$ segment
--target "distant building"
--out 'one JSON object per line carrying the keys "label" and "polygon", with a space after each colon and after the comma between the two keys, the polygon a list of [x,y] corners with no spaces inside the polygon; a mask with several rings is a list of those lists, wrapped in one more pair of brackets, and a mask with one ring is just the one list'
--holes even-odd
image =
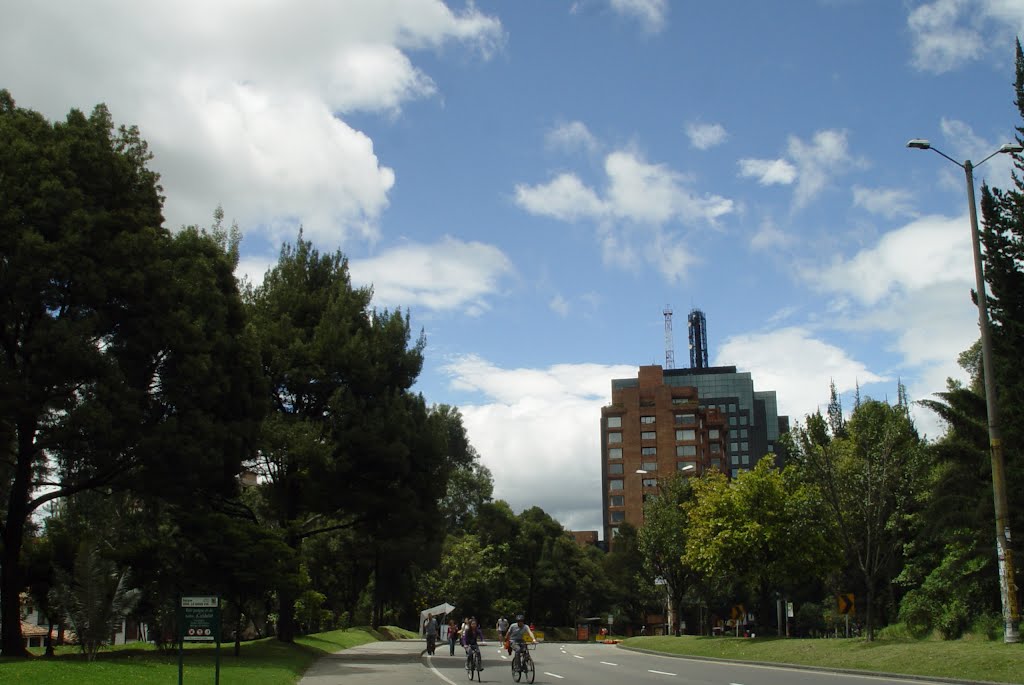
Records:
{"label": "distant building", "polygon": [[598,531],[593,530],[591,531],[569,531],[575,541],[579,546],[584,547],[589,545],[593,546],[597,546],[599,541],[598,536]]}
{"label": "distant building", "polygon": [[639,528],[643,523],[643,501],[656,492],[658,480],[676,471],[698,476],[712,467],[734,477],[740,470],[751,468],[760,457],[773,453],[780,465],[783,457],[778,448],[779,435],[788,431],[788,417],[778,417],[775,391],[755,391],[750,373],[738,373],[734,367],[667,369],[655,365],[640,367],[636,378],[612,379],[612,402],[601,410],[601,444],[604,538],[606,544],[613,540],[619,525],[626,522]]}

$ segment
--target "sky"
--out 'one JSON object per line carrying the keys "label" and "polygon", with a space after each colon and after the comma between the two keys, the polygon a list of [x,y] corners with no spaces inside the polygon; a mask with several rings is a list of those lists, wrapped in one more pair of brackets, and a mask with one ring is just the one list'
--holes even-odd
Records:
{"label": "sky", "polygon": [[[138,125],[155,156],[150,166],[161,174],[167,226],[208,225],[218,204],[244,234],[239,275],[257,283],[300,229],[322,252],[344,252],[355,284],[373,286],[375,307],[404,310],[427,339],[425,366],[416,387],[430,403],[459,406],[472,443],[494,475],[495,493],[517,511],[539,505],[569,529],[601,529],[599,409],[611,401],[610,379],[635,376],[639,365],[666,364],[665,308],[672,308],[676,367],[688,366],[686,314],[695,307],[706,312],[710,362],[752,372],[756,389],[777,391],[779,410],[797,422],[827,403],[832,380],[849,406],[857,383],[863,396],[893,400],[901,380],[913,401],[944,390],[947,377],[964,378],[955,358],[978,337],[964,172],[931,151],[907,150],[908,139],[925,138],[953,159],[979,161],[1012,139],[1020,118],[1013,104],[1014,40],[1024,32],[1022,0],[726,0],[718,2],[651,0],[364,0],[288,2],[281,0],[98,0],[94,2],[0,0],[0,87],[9,89],[18,104],[57,119],[104,101],[117,122]],[[975,170],[977,182],[1008,187],[1012,160],[999,154]],[[944,428],[926,409],[912,408],[920,432],[936,439]]]}

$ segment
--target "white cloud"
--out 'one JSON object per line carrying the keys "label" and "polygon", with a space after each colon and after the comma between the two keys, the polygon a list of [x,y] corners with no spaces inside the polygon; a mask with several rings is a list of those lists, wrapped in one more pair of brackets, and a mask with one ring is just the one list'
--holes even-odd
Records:
{"label": "white cloud", "polygon": [[545,138],[548,147],[569,150],[582,149],[588,152],[593,152],[599,147],[599,143],[589,130],[585,124],[579,121],[573,121],[558,126],[548,132]]}
{"label": "white cloud", "polygon": [[829,402],[829,381],[834,381],[839,392],[853,389],[857,382],[863,384],[887,380],[882,376],[872,371],[863,363],[850,357],[845,350],[814,337],[806,328],[794,326],[763,333],[752,333],[730,337],[719,349],[714,363],[734,365],[739,369],[751,372],[758,390],[776,390],[780,415],[789,415],[792,420],[803,422],[805,416]]}
{"label": "white cloud", "polygon": [[708,124],[693,122],[686,125],[686,133],[693,147],[702,150],[706,150],[721,144],[727,139],[728,135],[724,127],[718,123]]}
{"label": "white cloud", "polygon": [[632,16],[640,20],[649,31],[656,32],[662,30],[667,22],[668,0],[611,0],[611,7],[620,14]]}
{"label": "white cloud", "polygon": [[823,290],[850,295],[862,304],[872,306],[891,294],[926,290],[943,283],[971,283],[973,271],[968,217],[951,218],[927,215],[883,236],[876,246],[861,251],[849,259],[839,259],[830,266],[823,268],[817,266],[804,270],[804,276]]}
{"label": "white cloud", "polygon": [[538,505],[570,529],[601,529],[601,471],[599,436],[600,409],[611,400],[611,378],[636,377],[636,366],[589,364],[562,364],[540,369],[503,369],[479,357],[465,356],[454,360],[445,367],[454,388],[481,393],[485,400],[478,404],[462,404],[460,408],[471,441],[494,476],[496,498],[505,499],[517,511]]}
{"label": "white cloud", "polygon": [[567,316],[570,310],[569,302],[560,294],[556,293],[549,302],[549,306],[551,310],[563,317]]}
{"label": "white cloud", "polygon": [[834,130],[818,130],[809,142],[805,142],[794,135],[789,138],[788,151],[798,170],[797,186],[794,192],[794,205],[797,210],[804,207],[820,192],[826,187],[832,177],[844,173],[854,167],[863,166],[863,162],[852,157],[849,152],[846,131]]}
{"label": "white cloud", "polygon": [[793,237],[779,228],[771,219],[767,219],[761,223],[757,232],[751,237],[750,244],[751,248],[757,250],[776,249],[793,243]]}
{"label": "white cloud", "polygon": [[266,272],[275,266],[278,261],[278,257],[265,257],[250,255],[240,259],[235,271],[235,276],[241,281],[247,281],[254,286],[258,286],[262,284]]}
{"label": "white cloud", "polygon": [[434,310],[460,310],[470,315],[478,315],[490,308],[488,298],[499,293],[501,279],[513,273],[513,268],[508,258],[496,247],[475,241],[465,242],[446,236],[439,242],[431,245],[409,244],[387,250],[378,256],[369,259],[351,260],[349,265],[353,283],[360,285],[372,285],[374,289],[374,305],[393,308],[419,306]]}
{"label": "white cloud", "polygon": [[517,204],[528,212],[567,221],[585,219],[594,220],[605,262],[625,267],[653,264],[669,282],[682,279],[688,266],[697,260],[679,233],[666,228],[668,224],[675,223],[687,226],[716,225],[719,218],[734,211],[733,200],[714,194],[699,195],[689,188],[690,178],[663,165],[648,163],[632,152],[618,151],[606,155],[604,166],[607,182],[604,198],[573,174],[563,173],[548,183],[535,186],[517,185],[515,191]]}
{"label": "white cloud", "polygon": [[913,196],[907,191],[902,189],[868,188],[854,185],[853,190],[853,204],[864,209],[869,212],[892,218],[899,216],[911,216],[915,214],[912,205]]}
{"label": "white cloud", "polygon": [[[922,217],[882,236],[877,243],[824,269],[804,269],[801,275],[820,290],[834,296],[835,310],[829,320],[833,328],[860,336],[875,336],[888,352],[898,355],[900,376],[911,379],[908,389],[913,399],[920,399],[945,389],[945,377],[964,377],[955,363],[958,355],[978,338],[977,310],[968,296],[975,280],[967,215],[954,218],[935,216]],[[931,413],[915,406],[912,410],[920,430],[936,438],[941,432],[939,422]]]}
{"label": "white cloud", "polygon": [[760,185],[788,185],[793,183],[797,176],[797,170],[793,165],[784,159],[777,159],[773,160],[765,159],[744,158],[738,161],[741,177],[755,178]]}
{"label": "white cloud", "polygon": [[980,55],[984,47],[982,36],[974,26],[960,26],[961,19],[965,19],[972,3],[967,0],[937,0],[917,7],[908,15],[908,24],[913,38],[913,65],[920,70],[941,73],[955,68],[962,63],[975,59]]}
{"label": "white cloud", "polygon": [[[62,118],[70,107],[87,109],[99,101],[107,102],[116,121],[137,125],[155,153],[153,168],[161,173],[167,199],[165,212],[169,226],[195,223],[219,204],[238,220],[244,232],[265,231],[273,241],[293,236],[296,225],[303,223],[308,237],[335,245],[354,237],[372,241],[396,175],[376,157],[372,140],[337,116],[357,110],[395,115],[408,100],[433,95],[437,85],[411,62],[410,52],[458,43],[488,55],[503,39],[501,23],[472,7],[455,13],[439,0],[360,0],[325,4],[299,11],[283,0],[254,3],[190,0],[160,4],[113,0],[99,4],[68,3],[56,11],[48,4],[21,3],[6,12],[0,27],[0,80],[23,106],[39,110],[51,118]],[[30,60],[35,69],[20,68]]]}
{"label": "white cloud", "polygon": [[565,173],[558,176],[549,183],[535,186],[517,185],[515,189],[516,201],[519,206],[531,213],[555,218],[566,221],[574,221],[581,218],[600,218],[606,213],[606,206],[593,190],[583,184],[574,174]]}
{"label": "white cloud", "polygon": [[913,48],[912,65],[920,70],[941,73],[953,70],[993,52],[993,48],[1001,50],[1002,46],[1012,44],[1013,39],[1024,32],[1024,4],[1017,0],[937,0],[920,4],[909,13],[907,23],[912,36]]}
{"label": "white cloud", "polygon": [[849,152],[846,131],[828,129],[815,132],[810,141],[805,141],[796,136],[790,136],[787,145],[788,158],[768,159],[745,158],[739,160],[740,176],[754,178],[762,185],[787,185],[796,183],[793,209],[798,210],[808,205],[813,198],[825,188],[833,177],[853,169],[865,166],[865,162],[852,156]]}

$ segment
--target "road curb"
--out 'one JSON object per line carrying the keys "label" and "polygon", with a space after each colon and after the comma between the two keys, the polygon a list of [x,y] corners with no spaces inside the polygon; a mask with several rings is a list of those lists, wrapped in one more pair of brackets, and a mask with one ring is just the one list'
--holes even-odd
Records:
{"label": "road curb", "polygon": [[770,662],[755,660],[730,659],[715,657],[695,655],[683,655],[629,646],[619,643],[617,648],[636,652],[681,659],[711,662],[758,665],[758,666],[790,668],[799,670],[829,672],[842,674],[901,679],[935,683],[949,683],[955,685],[1013,685],[1004,681],[985,681],[958,679],[935,676],[925,676],[912,674],[885,672],[796,664],[785,662]]}

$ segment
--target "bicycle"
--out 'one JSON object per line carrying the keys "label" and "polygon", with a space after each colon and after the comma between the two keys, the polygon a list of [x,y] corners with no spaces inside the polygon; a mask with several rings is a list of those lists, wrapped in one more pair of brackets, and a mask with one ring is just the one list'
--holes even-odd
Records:
{"label": "bicycle", "polygon": [[512,672],[514,681],[519,683],[524,673],[529,684],[534,683],[535,675],[535,669],[534,662],[529,652],[536,648],[537,643],[522,643],[524,648],[517,649],[512,661]]}
{"label": "bicycle", "polygon": [[466,668],[470,681],[474,680],[474,672],[478,682],[482,682],[482,673],[483,669],[481,652],[478,645],[471,645],[467,652]]}

